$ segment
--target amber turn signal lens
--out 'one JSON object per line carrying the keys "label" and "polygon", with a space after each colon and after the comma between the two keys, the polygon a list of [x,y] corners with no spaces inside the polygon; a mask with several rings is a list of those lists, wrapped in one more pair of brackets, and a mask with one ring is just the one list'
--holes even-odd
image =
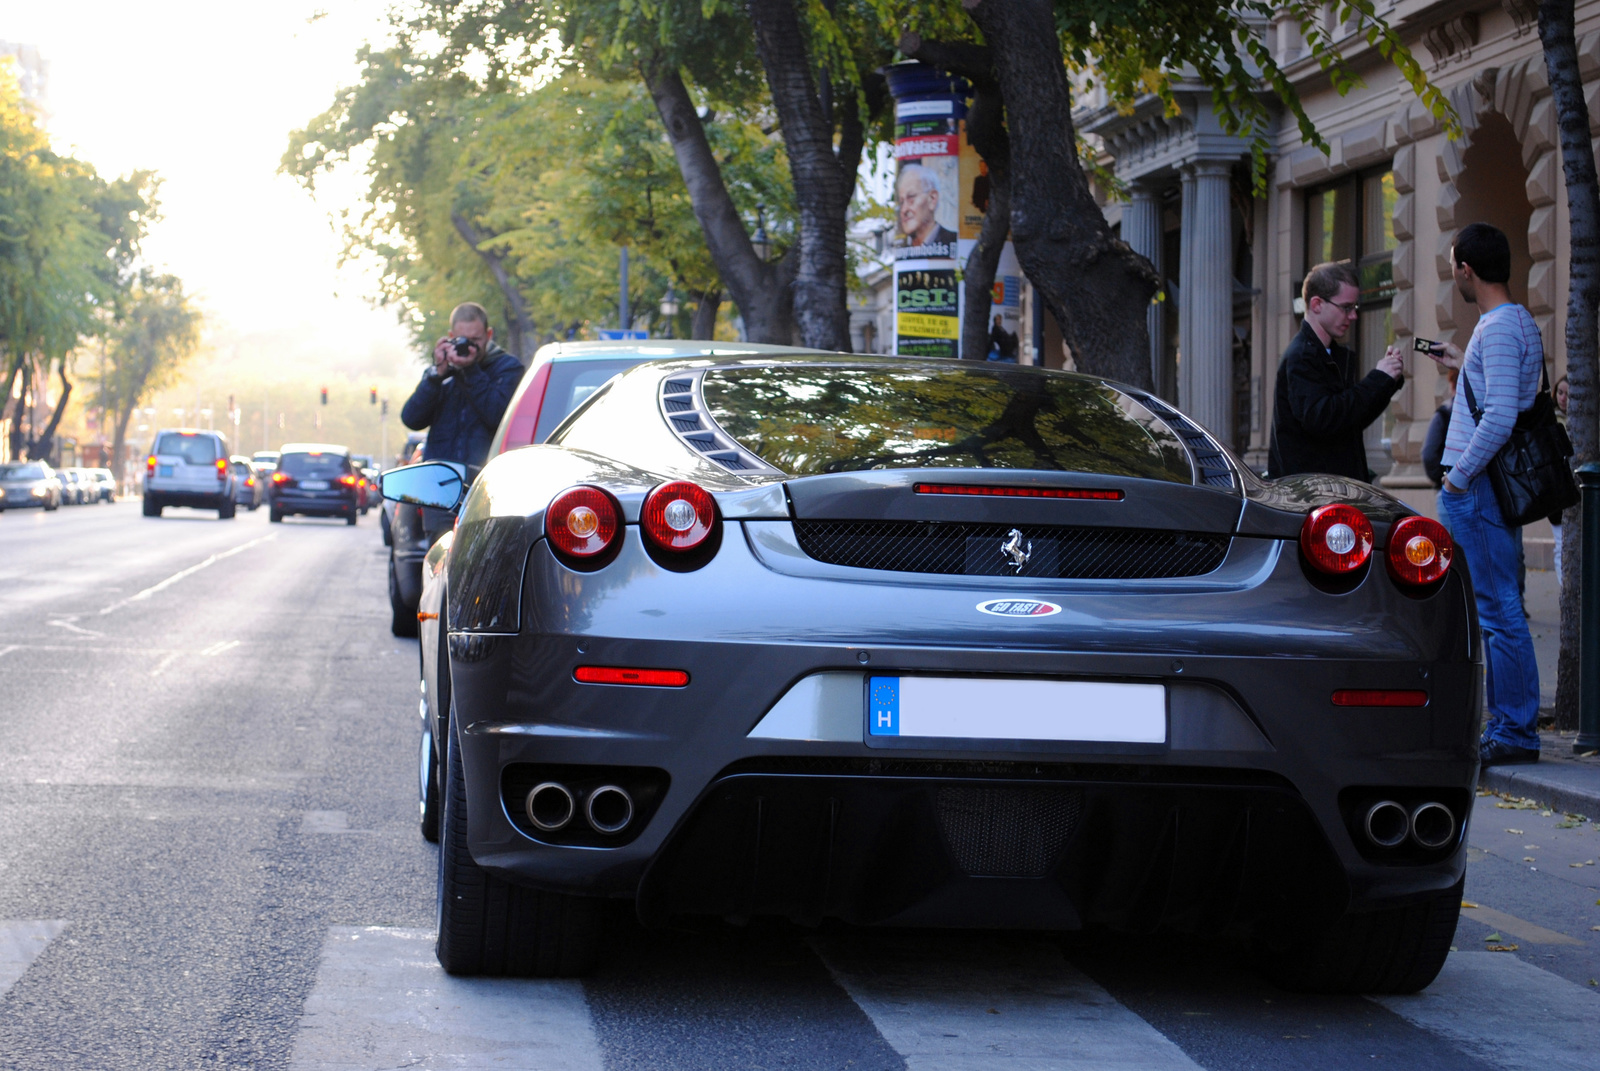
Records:
{"label": "amber turn signal lens", "polygon": [[1435,520],[1420,516],[1411,516],[1401,520],[1391,528],[1387,543],[1386,560],[1391,577],[1398,583],[1409,586],[1424,586],[1438,581],[1449,569],[1453,556],[1453,541],[1444,526]]}

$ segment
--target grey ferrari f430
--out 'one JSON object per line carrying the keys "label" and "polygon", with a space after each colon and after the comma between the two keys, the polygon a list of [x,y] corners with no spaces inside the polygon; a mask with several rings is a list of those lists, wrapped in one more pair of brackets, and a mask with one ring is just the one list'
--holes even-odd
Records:
{"label": "grey ferrari f430", "polygon": [[1469,580],[1444,528],[1367,485],[1325,475],[1262,482],[1198,426],[1155,396],[1092,377],[1018,366],[818,355],[649,361],[612,378],[541,444],[498,455],[469,483],[457,467],[432,462],[384,474],[384,495],[459,513],[424,565],[421,806],[424,834],[440,840],[439,960],[454,974],[572,974],[593,963],[609,900],[629,900],[646,923],[693,914],[893,925],[1237,933],[1254,941],[1270,974],[1289,987],[1393,993],[1426,987],[1447,955],[1461,903],[1467,821],[1476,779],[1481,656]]}

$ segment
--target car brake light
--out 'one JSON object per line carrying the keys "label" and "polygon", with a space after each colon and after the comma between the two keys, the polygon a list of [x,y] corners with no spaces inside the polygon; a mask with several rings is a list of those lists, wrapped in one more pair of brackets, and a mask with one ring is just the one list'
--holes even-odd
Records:
{"label": "car brake light", "polygon": [[1442,524],[1424,516],[1411,516],[1400,521],[1391,528],[1387,543],[1386,557],[1391,577],[1399,583],[1415,586],[1428,585],[1440,579],[1448,570],[1453,558],[1453,540]]}
{"label": "car brake light", "polygon": [[552,501],[545,514],[545,531],[550,544],[561,553],[577,559],[592,559],[610,549],[622,533],[621,510],[609,494],[597,487],[581,485],[562,492]]}
{"label": "car brake light", "polygon": [[356,482],[356,478],[352,475],[347,475],[339,476],[337,482],[345,486],[354,486]]}
{"label": "car brake light", "polygon": [[1347,504],[1336,504],[1320,507],[1309,514],[1302,526],[1299,542],[1302,550],[1308,560],[1318,571],[1333,575],[1349,574],[1365,565],[1370,557],[1373,545],[1373,531],[1370,521],[1358,508]]}
{"label": "car brake light", "polygon": [[648,495],[641,509],[640,524],[645,536],[655,545],[666,550],[685,552],[701,547],[716,526],[716,504],[710,493],[696,484],[686,481],[673,481],[659,486]]}
{"label": "car brake light", "polygon": [[147,460],[147,476],[153,476],[155,473],[157,465],[157,458],[152,455]]}
{"label": "car brake light", "polygon": [[683,687],[689,683],[689,675],[683,670],[673,670],[591,666],[579,666],[574,671],[574,678],[581,683],[636,685],[664,687]]}
{"label": "car brake light", "polygon": [[291,478],[288,474],[281,472],[275,472],[272,476],[272,482],[275,484],[282,484],[288,482]]}
{"label": "car brake light", "polygon": [[1337,706],[1360,707],[1421,707],[1427,705],[1428,693],[1424,690],[1341,689],[1332,692],[1332,703]]}
{"label": "car brake light", "polygon": [[1124,491],[1114,489],[1058,488],[1011,486],[993,486],[954,484],[932,484],[918,483],[913,486],[916,494],[943,495],[1098,500],[1117,501],[1125,498]]}
{"label": "car brake light", "polygon": [[226,459],[218,459],[215,463],[218,480],[226,480],[228,475],[228,468]]}

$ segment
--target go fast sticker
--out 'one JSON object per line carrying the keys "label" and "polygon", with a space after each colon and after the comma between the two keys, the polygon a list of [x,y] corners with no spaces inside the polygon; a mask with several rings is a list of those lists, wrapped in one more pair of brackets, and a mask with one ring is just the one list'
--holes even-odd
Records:
{"label": "go fast sticker", "polygon": [[1007,598],[989,600],[977,604],[976,609],[983,613],[995,616],[1014,618],[1032,618],[1050,616],[1061,612],[1061,606],[1048,601]]}

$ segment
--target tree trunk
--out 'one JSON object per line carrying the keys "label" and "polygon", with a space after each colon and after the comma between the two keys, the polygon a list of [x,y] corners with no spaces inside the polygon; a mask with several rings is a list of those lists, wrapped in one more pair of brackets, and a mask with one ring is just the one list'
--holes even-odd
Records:
{"label": "tree trunk", "polygon": [[[1542,0],[1538,8],[1538,23],[1548,79],[1554,96],[1570,222],[1570,278],[1565,336],[1568,380],[1568,430],[1574,449],[1574,465],[1597,459],[1597,345],[1597,305],[1600,301],[1600,189],[1589,131],[1590,120],[1576,54],[1573,0]],[[1560,607],[1560,637],[1555,714],[1558,729],[1578,728],[1579,698],[1582,539],[1580,507],[1565,511],[1560,529],[1563,553]]]}
{"label": "tree trunk", "polygon": [[794,285],[794,315],[803,346],[847,352],[851,350],[847,296],[847,217],[864,138],[859,111],[851,98],[839,110],[841,133],[837,155],[834,148],[834,123],[819,93],[795,0],[747,0],[756,43],[782,133],[799,214],[799,256]]}
{"label": "tree trunk", "polygon": [[514,280],[505,268],[503,256],[484,247],[496,236],[483,233],[459,211],[452,210],[451,219],[457,231],[470,247],[481,257],[492,273],[506,302],[506,315],[508,334],[507,349],[525,362],[532,358],[537,336],[535,323],[529,311],[527,302]]}
{"label": "tree trunk", "polygon": [[112,449],[112,471],[118,486],[122,486],[125,471],[126,433],[134,408],[133,402],[125,404],[119,399]]}
{"label": "tree trunk", "polygon": [[715,340],[715,328],[722,299],[721,287],[713,287],[702,294],[697,303],[691,327],[691,338],[701,340]]}
{"label": "tree trunk", "polygon": [[1112,235],[1078,160],[1066,72],[1049,0],[961,0],[992,50],[996,74],[1004,97],[1014,166],[1011,177],[1011,234],[1020,265],[1060,327],[1078,369],[1148,389],[1152,387],[1145,313],[1160,281],[1150,262]]}
{"label": "tree trunk", "polygon": [[757,256],[745,226],[728,191],[700,117],[678,69],[657,57],[640,62],[640,73],[658,109],[711,257],[726,288],[739,310],[750,342],[790,344],[794,334],[792,281],[794,256],[792,250],[776,263],[765,263]]}
{"label": "tree trunk", "polygon": [[43,432],[29,442],[28,453],[30,459],[49,458],[51,440],[62,418],[73,388],[67,377],[66,362],[64,358],[59,365],[59,373],[62,384],[62,393],[48,423]]}
{"label": "tree trunk", "polygon": [[[24,417],[29,416],[31,409],[28,403],[32,377],[32,360],[24,356],[19,367],[20,381],[20,390],[18,391],[9,435],[10,456],[15,459],[23,459],[28,438],[27,433],[24,429]],[[31,415],[28,422],[31,426]]]}

